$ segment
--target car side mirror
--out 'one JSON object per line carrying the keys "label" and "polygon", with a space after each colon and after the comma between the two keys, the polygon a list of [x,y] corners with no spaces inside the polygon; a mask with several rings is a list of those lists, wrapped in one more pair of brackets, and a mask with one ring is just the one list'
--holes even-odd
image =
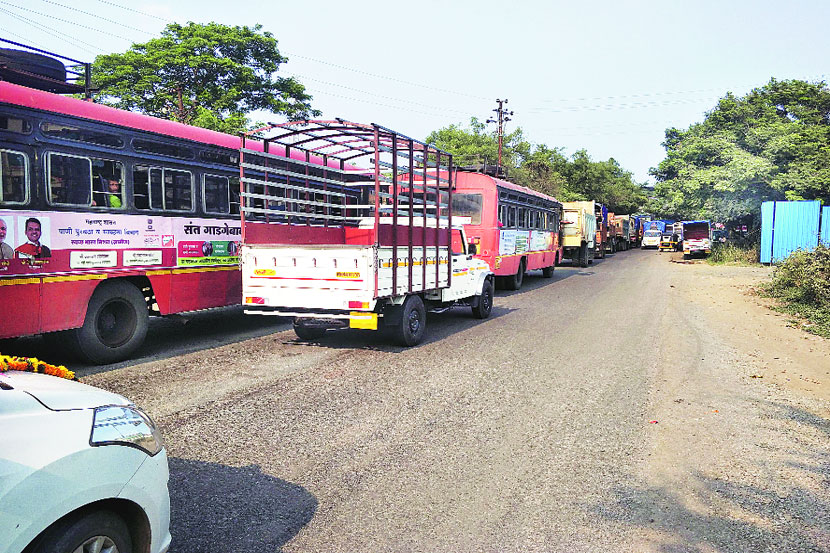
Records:
{"label": "car side mirror", "polygon": [[475,243],[472,243],[468,244],[468,252],[466,252],[470,255],[475,255],[478,253],[478,249],[476,244]]}

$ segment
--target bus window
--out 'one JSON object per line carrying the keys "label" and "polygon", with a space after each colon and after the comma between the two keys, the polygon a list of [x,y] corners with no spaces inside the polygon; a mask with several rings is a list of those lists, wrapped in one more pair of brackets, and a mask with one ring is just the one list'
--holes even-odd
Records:
{"label": "bus window", "polygon": [[230,203],[230,186],[228,177],[224,177],[212,175],[204,175],[203,186],[203,192],[204,208],[206,213],[211,213],[228,214],[231,212]]}
{"label": "bus window", "polygon": [[146,210],[193,211],[193,202],[192,177],[190,172],[170,169],[142,166],[135,166],[133,174],[134,188],[134,202],[137,209]]}
{"label": "bus window", "polygon": [[510,228],[515,228],[517,225],[517,208],[514,206],[508,206],[507,215],[507,221],[506,226]]}
{"label": "bus window", "polygon": [[119,136],[103,132],[55,123],[43,122],[40,127],[42,132],[45,136],[67,140],[84,142],[117,148],[123,148],[124,142]]}
{"label": "bus window", "polygon": [[470,194],[458,193],[453,195],[452,200],[452,208],[453,216],[466,217],[470,217],[472,225],[480,225],[483,201],[483,194]]}
{"label": "bus window", "polygon": [[27,134],[31,133],[32,128],[29,122],[21,118],[5,115],[0,115],[0,130],[19,133],[22,134]]}
{"label": "bus window", "polygon": [[124,209],[126,206],[123,185],[123,166],[121,162],[92,158],[93,184],[93,206],[106,207],[114,209]]}
{"label": "bus window", "polygon": [[50,153],[48,159],[48,178],[50,203],[55,204],[81,205],[88,206],[92,205],[92,163],[90,158],[62,154]]}
{"label": "bus window", "polygon": [[145,152],[159,155],[184,159],[193,159],[193,151],[188,148],[167,143],[148,140],[134,139],[132,142],[134,149],[139,152]]}
{"label": "bus window", "polygon": [[192,196],[193,196],[191,172],[164,169],[164,207],[166,210],[183,211],[192,211],[193,207]]}
{"label": "bus window", "polygon": [[15,204],[22,204],[27,201],[28,183],[28,158],[23,154],[18,152],[7,150],[0,150],[0,205]]}
{"label": "bus window", "polygon": [[518,210],[518,215],[517,228],[527,228],[527,209],[521,206]]}

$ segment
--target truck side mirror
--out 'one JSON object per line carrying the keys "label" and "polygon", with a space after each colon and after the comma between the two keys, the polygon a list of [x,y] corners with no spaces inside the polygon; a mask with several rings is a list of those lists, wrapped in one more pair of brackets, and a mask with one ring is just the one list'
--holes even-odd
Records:
{"label": "truck side mirror", "polygon": [[476,244],[475,243],[472,243],[468,244],[468,252],[466,252],[470,255],[475,255],[478,253],[478,249]]}

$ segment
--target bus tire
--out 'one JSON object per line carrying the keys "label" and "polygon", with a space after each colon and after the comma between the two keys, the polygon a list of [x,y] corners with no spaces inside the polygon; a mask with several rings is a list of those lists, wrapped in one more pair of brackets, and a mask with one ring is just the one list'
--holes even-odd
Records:
{"label": "bus tire", "polygon": [[516,274],[506,277],[507,283],[507,289],[512,290],[519,290],[522,285],[525,273],[525,263],[523,258],[516,273]]}
{"label": "bus tire", "polygon": [[578,262],[580,267],[584,268],[588,267],[589,260],[588,249],[589,249],[586,243],[584,243],[580,246],[579,253],[579,260]]}
{"label": "bus tire", "polygon": [[397,325],[393,328],[393,335],[396,342],[400,345],[406,347],[411,347],[417,345],[422,341],[425,334],[426,324],[426,312],[422,299],[417,295],[408,295],[403,304],[401,311],[401,318]]}
{"label": "bus tire", "polygon": [[137,349],[144,341],[149,324],[149,314],[144,296],[138,288],[128,282],[117,280],[103,283],[96,288],[89,302],[83,325],[79,328],[68,331],[72,349],[83,359],[93,364],[106,364],[125,359]]}
{"label": "bus tire", "polygon": [[473,316],[478,319],[485,319],[489,317],[491,313],[493,304],[493,285],[491,280],[487,279],[484,284],[481,294],[477,298],[476,304],[471,308]]}
{"label": "bus tire", "polygon": [[551,278],[554,276],[555,264],[548,267],[544,267],[542,270],[542,276],[545,278]]}
{"label": "bus tire", "polygon": [[293,326],[294,331],[300,341],[311,341],[321,339],[325,334],[326,328],[308,326],[295,319]]}

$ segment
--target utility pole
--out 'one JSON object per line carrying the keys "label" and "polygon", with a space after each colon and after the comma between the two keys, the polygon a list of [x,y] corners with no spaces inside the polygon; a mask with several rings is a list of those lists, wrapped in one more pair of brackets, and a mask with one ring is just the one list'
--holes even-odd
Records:
{"label": "utility pole", "polygon": [[512,116],[515,112],[504,109],[504,104],[508,104],[508,99],[501,100],[497,98],[498,108],[491,110],[498,113],[498,120],[490,118],[485,123],[498,123],[498,166],[501,167],[502,163],[503,138],[504,134],[503,124],[511,120],[510,116]]}

